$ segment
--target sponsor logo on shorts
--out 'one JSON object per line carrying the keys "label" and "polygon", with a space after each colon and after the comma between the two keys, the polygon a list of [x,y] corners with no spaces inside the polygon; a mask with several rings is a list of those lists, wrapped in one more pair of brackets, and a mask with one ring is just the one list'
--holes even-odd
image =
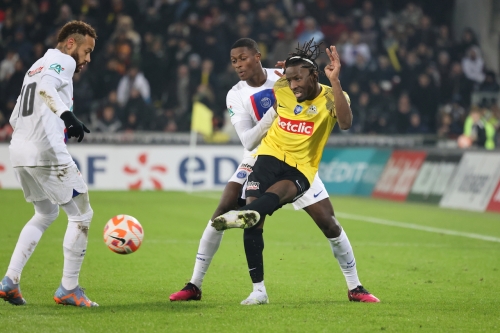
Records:
{"label": "sponsor logo on shorts", "polygon": [[247,172],[245,171],[241,171],[237,173],[237,178],[243,179],[247,177]]}
{"label": "sponsor logo on shorts", "polygon": [[31,77],[37,74],[41,73],[41,71],[42,71],[44,67],[42,66],[40,67],[35,69],[31,71],[27,71],[29,72],[27,73],[29,77]]}
{"label": "sponsor logo on shorts", "polygon": [[246,171],[250,173],[253,171],[253,166],[245,163],[243,164],[241,164],[238,169],[241,170]]}
{"label": "sponsor logo on shorts", "polygon": [[281,129],[290,133],[296,134],[300,134],[310,136],[313,134],[314,128],[314,122],[305,121],[297,120],[292,120],[281,117],[279,117],[279,119],[278,124]]}
{"label": "sponsor logo on shorts", "polygon": [[247,183],[247,190],[258,190],[260,186],[260,182],[257,182],[251,181]]}
{"label": "sponsor logo on shorts", "polygon": [[318,194],[313,194],[314,198],[318,197],[323,191],[323,190],[317,193]]}

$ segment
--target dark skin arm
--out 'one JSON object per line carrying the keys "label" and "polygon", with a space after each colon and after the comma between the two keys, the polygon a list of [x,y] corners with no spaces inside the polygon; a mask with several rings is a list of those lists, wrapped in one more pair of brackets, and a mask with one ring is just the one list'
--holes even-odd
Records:
{"label": "dark skin arm", "polygon": [[331,85],[335,101],[337,120],[339,126],[342,130],[346,130],[350,128],[352,124],[353,115],[349,105],[345,96],[342,89],[339,78],[340,69],[341,67],[340,58],[336,50],[335,46],[331,46],[325,50],[330,60],[330,64],[325,67],[325,73],[329,80]]}

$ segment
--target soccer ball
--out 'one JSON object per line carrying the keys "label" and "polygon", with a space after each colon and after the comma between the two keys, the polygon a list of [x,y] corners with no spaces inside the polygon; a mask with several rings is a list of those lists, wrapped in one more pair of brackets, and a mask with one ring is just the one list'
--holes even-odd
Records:
{"label": "soccer ball", "polygon": [[142,227],[138,220],[131,216],[127,215],[117,215],[109,220],[105,225],[103,235],[104,237],[104,241],[110,250],[119,254],[127,254],[132,253],[138,250],[142,243],[144,235],[144,232]]}

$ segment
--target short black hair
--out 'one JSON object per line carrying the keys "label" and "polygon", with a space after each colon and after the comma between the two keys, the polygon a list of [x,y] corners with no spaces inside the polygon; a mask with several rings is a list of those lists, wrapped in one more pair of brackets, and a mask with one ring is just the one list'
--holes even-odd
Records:
{"label": "short black hair", "polygon": [[238,40],[232,45],[231,49],[233,49],[241,47],[246,47],[251,50],[253,50],[256,52],[260,53],[258,45],[256,41],[250,38],[242,38]]}
{"label": "short black hair", "polygon": [[290,66],[294,66],[302,64],[301,68],[308,68],[314,71],[320,72],[319,67],[315,61],[321,53],[320,46],[322,42],[318,44],[314,43],[314,37],[312,39],[304,43],[301,47],[299,43],[295,53],[290,53],[290,55],[285,61],[285,69]]}
{"label": "short black hair", "polygon": [[82,21],[73,20],[65,24],[60,30],[57,37],[57,42],[60,43],[66,41],[70,37],[76,34],[77,35],[85,36],[87,35],[94,39],[97,39],[97,35],[93,27],[86,23]]}

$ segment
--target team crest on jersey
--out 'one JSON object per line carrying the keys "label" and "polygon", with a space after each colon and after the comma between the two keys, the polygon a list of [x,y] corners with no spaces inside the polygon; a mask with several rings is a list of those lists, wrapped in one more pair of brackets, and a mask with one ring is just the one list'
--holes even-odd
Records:
{"label": "team crest on jersey", "polygon": [[41,73],[41,71],[42,71],[44,67],[42,66],[40,67],[35,69],[31,71],[27,71],[29,72],[27,73],[29,77],[31,77],[37,74]]}
{"label": "team crest on jersey", "polygon": [[228,111],[228,112],[230,116],[230,117],[234,116],[235,113],[234,112],[232,109],[232,106],[229,106]]}
{"label": "team crest on jersey", "polygon": [[60,72],[65,70],[60,64],[56,63],[55,63],[51,65],[50,64],[49,70],[53,70],[57,73],[60,74]]}
{"label": "team crest on jersey", "polygon": [[269,97],[265,97],[261,99],[260,103],[263,108],[267,108],[266,109],[271,107],[272,102],[270,98]]}
{"label": "team crest on jersey", "polygon": [[301,113],[303,108],[302,106],[298,105],[294,108],[294,114],[297,115]]}
{"label": "team crest on jersey", "polygon": [[306,114],[309,115],[316,115],[318,112],[316,106],[312,105],[307,109]]}

